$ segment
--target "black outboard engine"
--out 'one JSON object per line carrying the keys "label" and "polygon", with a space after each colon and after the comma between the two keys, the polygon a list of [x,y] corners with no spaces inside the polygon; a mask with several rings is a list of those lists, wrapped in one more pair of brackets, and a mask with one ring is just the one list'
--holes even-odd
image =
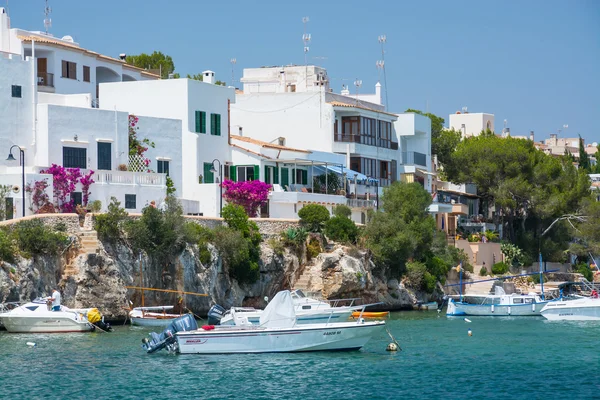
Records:
{"label": "black outboard engine", "polygon": [[226,311],[224,308],[217,304],[216,304],[212,306],[208,312],[208,324],[211,325],[220,325],[220,321],[224,315]]}
{"label": "black outboard engine", "polygon": [[113,330],[113,329],[109,323],[104,321],[104,317],[103,316],[101,320],[94,323],[92,324],[103,331],[108,332],[112,332]]}
{"label": "black outboard engine", "polygon": [[148,352],[146,353],[152,353],[166,347],[172,349],[176,342],[175,333],[182,331],[189,331],[198,329],[196,321],[192,314],[186,314],[172,321],[166,329],[160,334],[153,332],[150,333],[151,339],[146,338],[142,339],[142,348]]}

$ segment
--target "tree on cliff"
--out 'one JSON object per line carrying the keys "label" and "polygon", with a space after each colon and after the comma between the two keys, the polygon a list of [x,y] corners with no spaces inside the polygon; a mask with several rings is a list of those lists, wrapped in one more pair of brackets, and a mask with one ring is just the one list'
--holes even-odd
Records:
{"label": "tree on cliff", "polygon": [[396,182],[384,190],[381,202],[383,211],[376,212],[367,225],[365,235],[367,246],[373,253],[376,263],[389,269],[394,275],[401,276],[406,270],[406,263],[411,259],[424,259],[431,245],[435,228],[435,222],[427,210],[432,201],[431,196],[419,183],[410,183]]}

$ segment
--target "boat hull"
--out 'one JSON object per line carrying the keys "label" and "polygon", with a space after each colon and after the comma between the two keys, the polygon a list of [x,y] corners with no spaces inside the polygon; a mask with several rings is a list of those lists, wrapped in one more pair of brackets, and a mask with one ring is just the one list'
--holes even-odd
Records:
{"label": "boat hull", "polygon": [[[342,311],[338,310],[331,311],[331,309],[326,309],[321,312],[302,313],[298,311],[296,318],[296,324],[303,324],[330,323],[344,322],[348,320],[352,315],[354,311],[350,309]],[[260,316],[263,310],[258,310],[254,311],[242,312],[241,315],[247,317],[249,322],[256,325],[260,325]],[[229,315],[222,319],[220,324],[226,326],[231,326],[235,324],[233,320]]]}
{"label": "boat hull", "polygon": [[389,317],[389,313],[388,311],[382,312],[362,312],[362,314],[359,310],[358,312],[353,312],[351,316],[354,318],[358,318],[362,316],[362,318],[385,318]]}
{"label": "boat hull", "polygon": [[129,313],[129,317],[132,325],[140,326],[155,327],[165,327],[169,325],[172,321],[182,316],[178,314],[157,313],[149,312],[143,312],[138,309],[134,309]]}
{"label": "boat hull", "polygon": [[77,321],[72,318],[55,315],[47,315],[31,317],[15,316],[5,316],[1,316],[4,327],[7,331],[13,333],[55,333],[78,332],[88,332],[94,330],[94,326],[90,322]]}
{"label": "boat hull", "polygon": [[364,346],[374,334],[383,331],[386,322],[380,321],[375,322],[353,323],[343,323],[306,325],[291,328],[243,329],[238,330],[225,328],[208,331],[199,330],[177,333],[178,352],[182,354],[211,354],[293,352],[356,350]]}
{"label": "boat hull", "polygon": [[446,315],[451,316],[537,316],[541,315],[541,311],[548,302],[544,302],[524,304],[501,305],[497,304],[493,305],[487,304],[471,304],[452,301],[449,301]]}
{"label": "boat hull", "polygon": [[596,321],[600,320],[600,299],[593,299],[588,298],[584,299],[557,301],[547,305],[541,312],[542,316],[551,321],[569,320],[574,321],[582,321],[591,320]]}

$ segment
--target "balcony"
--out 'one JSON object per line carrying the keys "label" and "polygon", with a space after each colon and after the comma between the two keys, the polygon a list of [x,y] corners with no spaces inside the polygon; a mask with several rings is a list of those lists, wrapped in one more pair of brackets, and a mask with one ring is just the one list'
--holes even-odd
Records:
{"label": "balcony", "polygon": [[334,141],[337,142],[354,143],[367,145],[374,146],[387,149],[398,150],[399,146],[397,142],[394,142],[388,139],[384,139],[380,138],[378,140],[375,136],[359,135],[350,135],[346,134],[334,133]]}
{"label": "balcony", "polygon": [[37,85],[41,87],[54,88],[54,74],[52,73],[42,72],[38,72],[37,75]]}
{"label": "balcony", "polygon": [[108,171],[100,170],[95,172],[93,178],[97,184],[106,184],[129,185],[152,186],[166,186],[166,174],[119,171]]}
{"label": "balcony", "polygon": [[427,157],[425,154],[417,152],[402,152],[402,164],[409,165],[417,165],[421,166],[426,167],[427,165],[426,161]]}
{"label": "balcony", "polygon": [[372,209],[375,208],[375,202],[374,200],[354,199],[347,199],[347,206],[351,208],[368,208]]}

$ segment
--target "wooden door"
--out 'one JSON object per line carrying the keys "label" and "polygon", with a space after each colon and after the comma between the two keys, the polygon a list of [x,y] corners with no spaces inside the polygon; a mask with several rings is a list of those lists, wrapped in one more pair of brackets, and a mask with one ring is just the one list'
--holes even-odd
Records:
{"label": "wooden door", "polygon": [[47,73],[47,58],[37,58],[37,67],[38,73],[45,74]]}

